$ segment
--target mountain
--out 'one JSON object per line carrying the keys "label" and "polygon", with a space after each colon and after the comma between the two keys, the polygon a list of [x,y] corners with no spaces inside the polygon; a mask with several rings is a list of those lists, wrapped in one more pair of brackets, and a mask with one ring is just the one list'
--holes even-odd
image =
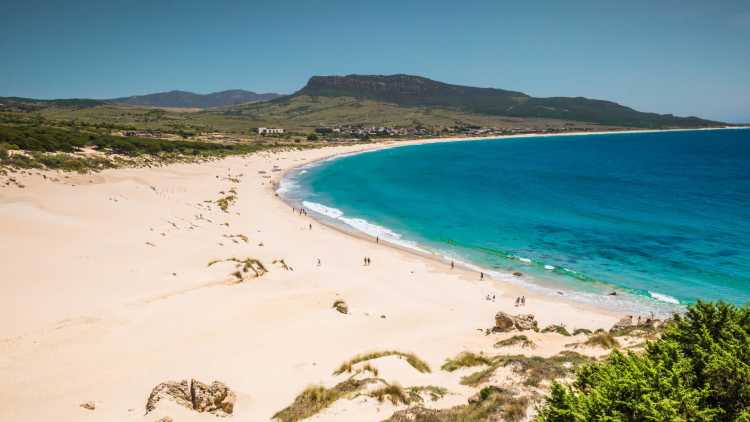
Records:
{"label": "mountain", "polygon": [[564,97],[536,98],[521,92],[490,88],[481,88],[449,84],[418,76],[398,74],[388,75],[313,76],[303,88],[290,96],[276,98],[273,103],[282,103],[301,96],[318,97],[346,97],[384,102],[407,107],[437,107],[484,115],[526,118],[544,118],[595,123],[599,124],[650,128],[715,126],[723,123],[692,117],[677,117],[670,114],[644,113],[613,102],[579,97]]}
{"label": "mountain", "polygon": [[229,90],[206,94],[200,94],[184,91],[178,91],[174,91],[119,98],[109,100],[110,102],[138,106],[168,107],[191,108],[209,108],[229,106],[238,104],[271,100],[280,97],[280,94],[270,93],[258,93],[242,90]]}

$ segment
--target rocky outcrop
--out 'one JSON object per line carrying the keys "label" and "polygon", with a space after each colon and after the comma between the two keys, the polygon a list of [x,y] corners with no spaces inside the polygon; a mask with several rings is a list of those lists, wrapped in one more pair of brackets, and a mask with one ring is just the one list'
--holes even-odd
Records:
{"label": "rocky outcrop", "polygon": [[515,329],[519,331],[533,330],[538,332],[538,324],[533,314],[523,314],[514,316],[501,311],[495,315],[495,325],[492,330],[494,332],[507,332]]}
{"label": "rocky outcrop", "polygon": [[233,413],[236,395],[224,384],[215,380],[210,386],[199,381],[192,379],[191,380],[173,381],[164,382],[157,385],[152,391],[148,398],[146,405],[146,409],[147,413],[153,411],[162,399],[167,399],[175,402],[178,404],[198,412],[208,412],[218,416],[227,416]]}
{"label": "rocky outcrop", "polygon": [[613,325],[609,332],[614,335],[624,335],[633,334],[637,332],[655,332],[659,331],[667,321],[663,321],[655,318],[645,318],[639,317],[635,318],[631,315],[626,315]]}

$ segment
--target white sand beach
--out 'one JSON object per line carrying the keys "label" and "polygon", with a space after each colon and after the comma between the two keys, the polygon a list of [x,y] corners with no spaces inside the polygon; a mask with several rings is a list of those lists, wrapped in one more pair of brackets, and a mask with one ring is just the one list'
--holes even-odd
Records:
{"label": "white sand beach", "polygon": [[[321,383],[329,387],[346,377],[331,375],[337,366],[358,353],[391,349],[414,353],[431,365],[432,373],[419,373],[402,360],[390,357],[374,361],[382,378],[405,385],[441,385],[451,393],[427,406],[446,407],[464,403],[477,389],[459,384],[460,374],[440,371],[443,361],[465,350],[495,354],[494,343],[508,335],[485,334],[498,311],[535,314],[540,326],[563,324],[570,328],[610,328],[621,316],[607,310],[584,306],[488,278],[481,282],[476,272],[460,269],[342,232],[295,213],[275,195],[273,184],[289,169],[327,156],[389,146],[385,143],[252,155],[199,164],[180,164],[148,169],[117,169],[89,175],[35,172],[13,175],[23,188],[13,185],[0,190],[0,421],[155,421],[167,415],[178,421],[214,421],[214,414],[193,412],[168,401],[147,415],[144,406],[152,388],[163,381],[195,378],[204,382],[222,381],[238,395],[232,419],[262,422],[291,403],[306,386]],[[388,418],[397,406],[362,396],[352,400],[340,400],[311,420],[372,421]],[[538,348],[513,351],[550,357],[576,338],[531,332]],[[237,281],[235,262],[209,262],[233,258],[257,258],[269,271],[256,279],[250,271]],[[336,299],[346,300],[350,313],[344,315],[331,308]],[[225,211],[214,201],[236,194]],[[513,299],[525,294],[527,306],[516,309]],[[94,411],[79,406],[93,401]],[[366,255],[373,264],[363,266]]]}

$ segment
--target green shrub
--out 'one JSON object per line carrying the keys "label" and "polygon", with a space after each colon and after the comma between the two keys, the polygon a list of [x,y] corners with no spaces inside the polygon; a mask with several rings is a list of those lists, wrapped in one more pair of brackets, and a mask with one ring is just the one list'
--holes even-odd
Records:
{"label": "green shrub", "polygon": [[739,307],[721,302],[713,303],[700,302],[690,306],[684,316],[676,315],[674,321],[666,327],[661,338],[648,344],[642,354],[614,352],[604,362],[585,366],[579,370],[576,381],[570,386],[554,384],[551,394],[538,417],[538,421],[587,421],[591,420],[624,421],[750,421],[750,306]]}

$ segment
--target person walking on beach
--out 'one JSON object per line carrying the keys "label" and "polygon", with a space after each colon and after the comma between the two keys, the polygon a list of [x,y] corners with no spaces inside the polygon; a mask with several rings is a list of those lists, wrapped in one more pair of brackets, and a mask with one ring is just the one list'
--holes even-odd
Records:
{"label": "person walking on beach", "polygon": [[454,269],[454,261],[451,261],[451,269]]}
{"label": "person walking on beach", "polygon": [[312,224],[309,224],[309,230],[312,230]]}
{"label": "person walking on beach", "polygon": [[319,258],[317,258],[317,266],[320,267],[321,265],[321,259]]}
{"label": "person walking on beach", "polygon": [[525,296],[522,296],[521,299],[521,306],[525,306]]}
{"label": "person walking on beach", "polygon": [[484,278],[484,273],[482,272],[480,272],[480,280],[483,280]]}
{"label": "person walking on beach", "polygon": [[515,307],[518,307],[520,302],[520,297],[516,297],[515,302]]}
{"label": "person walking on beach", "polygon": [[379,244],[379,237],[376,237],[376,243]]}

